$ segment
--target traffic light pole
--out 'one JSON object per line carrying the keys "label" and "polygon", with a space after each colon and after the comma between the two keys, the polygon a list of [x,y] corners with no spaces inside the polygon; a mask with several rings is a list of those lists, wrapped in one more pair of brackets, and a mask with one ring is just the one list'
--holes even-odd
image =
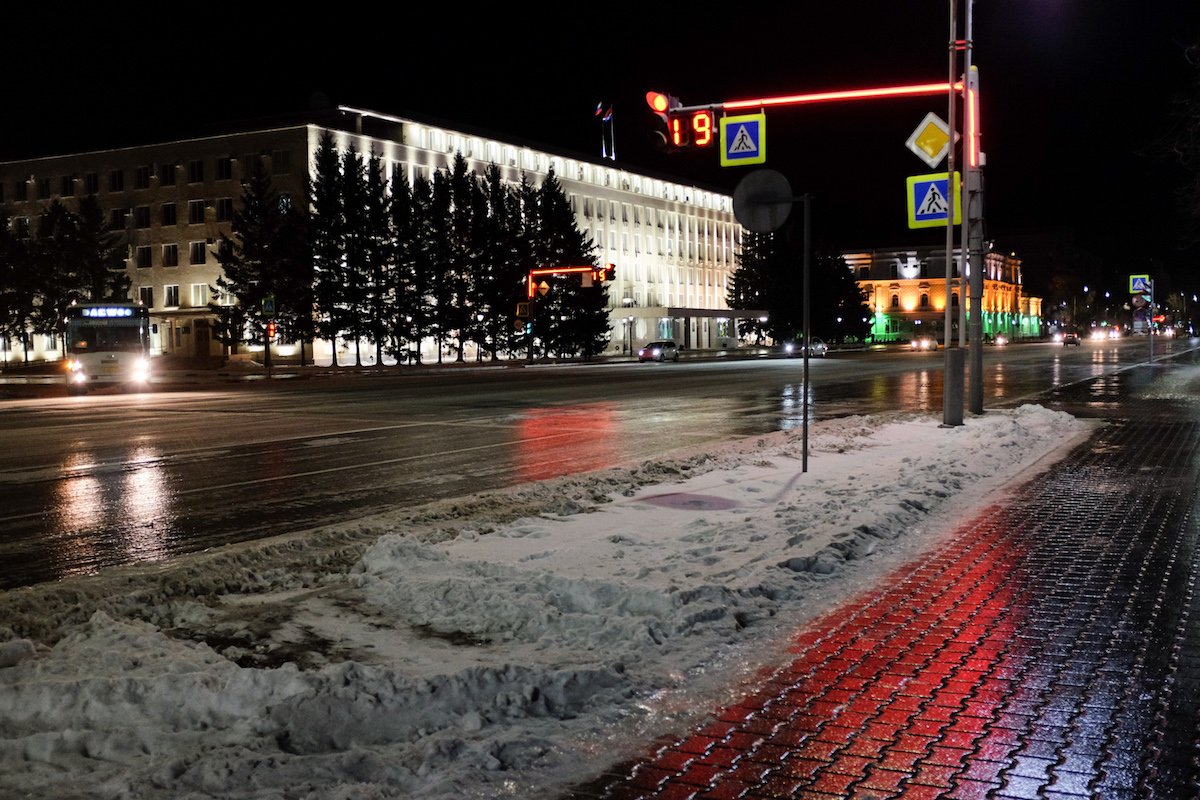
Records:
{"label": "traffic light pole", "polygon": [[968,409],[975,414],[983,414],[982,347],[983,326],[982,322],[985,269],[983,248],[982,157],[980,148],[978,71],[972,63],[974,0],[966,0],[966,28],[964,66],[964,117],[966,121],[966,134],[964,143],[965,165],[964,209],[961,241],[969,256],[970,273],[969,278],[970,302],[968,324],[969,368]]}

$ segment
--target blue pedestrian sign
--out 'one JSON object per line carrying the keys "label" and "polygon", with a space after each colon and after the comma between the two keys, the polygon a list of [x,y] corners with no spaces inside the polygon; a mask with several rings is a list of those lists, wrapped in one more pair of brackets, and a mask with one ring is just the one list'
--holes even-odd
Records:
{"label": "blue pedestrian sign", "polygon": [[756,114],[722,117],[720,121],[720,144],[721,148],[720,161],[721,166],[735,166],[766,163],[765,112]]}
{"label": "blue pedestrian sign", "polygon": [[1152,283],[1150,275],[1130,275],[1130,294],[1150,294],[1152,291]]}
{"label": "blue pedestrian sign", "polygon": [[[907,177],[907,207],[909,228],[944,227],[947,223],[949,215],[948,173],[932,174]],[[961,224],[961,175],[957,170],[954,174],[954,215],[953,224]]]}

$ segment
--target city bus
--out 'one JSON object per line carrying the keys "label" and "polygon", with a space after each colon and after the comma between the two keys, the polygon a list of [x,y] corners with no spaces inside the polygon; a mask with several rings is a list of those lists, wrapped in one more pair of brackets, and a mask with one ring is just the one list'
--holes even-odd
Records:
{"label": "city bus", "polygon": [[142,390],[150,379],[150,328],[148,308],[140,304],[122,303],[73,304],[66,312],[67,392],[73,395],[85,394],[92,386],[119,384],[129,389]]}

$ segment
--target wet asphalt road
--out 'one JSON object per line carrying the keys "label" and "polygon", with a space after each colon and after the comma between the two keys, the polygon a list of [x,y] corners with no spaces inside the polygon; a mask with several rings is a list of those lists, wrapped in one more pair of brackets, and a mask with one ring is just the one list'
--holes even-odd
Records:
{"label": "wet asphalt road", "polygon": [[[802,426],[803,386],[800,360],[778,359],[491,369],[458,368],[414,373],[316,374],[267,382],[226,384],[205,376],[181,377],[144,395],[96,394],[74,399],[48,390],[35,399],[0,399],[0,590],[94,572],[107,566],[165,559],[175,555],[347,519],[380,510],[644,460],[681,448]],[[811,364],[810,414],[815,419],[898,410],[941,413],[942,353],[867,352],[838,354]],[[1052,387],[1085,386],[1095,376],[1114,375],[1149,356],[1144,338],[1064,348],[1043,343],[986,351],[984,385],[987,408],[1037,401]],[[1191,342],[1162,342],[1164,350],[1187,351]],[[1106,400],[1097,396],[1088,402],[1100,410]]]}

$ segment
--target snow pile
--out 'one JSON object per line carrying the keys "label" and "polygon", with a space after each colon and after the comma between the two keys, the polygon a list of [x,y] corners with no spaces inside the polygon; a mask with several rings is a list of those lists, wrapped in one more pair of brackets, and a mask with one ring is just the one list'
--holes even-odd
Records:
{"label": "snow pile", "polygon": [[140,568],[0,595],[0,641],[7,640],[10,666],[0,669],[0,795],[39,798],[392,798],[551,797],[641,749],[656,734],[679,733],[731,698],[759,665],[783,659],[789,631],[930,546],[1014,479],[1026,479],[1088,434],[1093,425],[1034,405],[943,428],[925,416],[854,417],[813,426],[808,473],[801,472],[800,433],[784,432],[653,462],[408,510],[272,542],[229,548],[171,565]]}

